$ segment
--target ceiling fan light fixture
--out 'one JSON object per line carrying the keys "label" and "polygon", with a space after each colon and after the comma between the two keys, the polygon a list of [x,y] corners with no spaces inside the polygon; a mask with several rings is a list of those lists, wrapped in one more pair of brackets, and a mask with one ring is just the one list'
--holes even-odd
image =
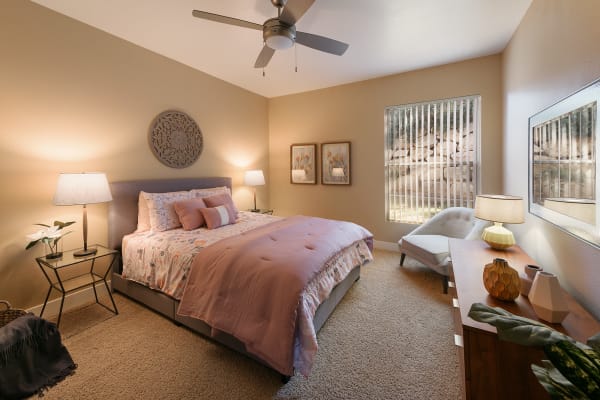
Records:
{"label": "ceiling fan light fixture", "polygon": [[290,26],[275,18],[265,22],[263,30],[263,38],[267,46],[275,50],[282,50],[287,49],[293,46],[296,38],[296,31],[294,26]]}
{"label": "ceiling fan light fixture", "polygon": [[275,36],[271,36],[266,39],[266,45],[275,50],[282,50],[287,49],[293,46],[294,42],[292,39],[286,36],[277,35]]}

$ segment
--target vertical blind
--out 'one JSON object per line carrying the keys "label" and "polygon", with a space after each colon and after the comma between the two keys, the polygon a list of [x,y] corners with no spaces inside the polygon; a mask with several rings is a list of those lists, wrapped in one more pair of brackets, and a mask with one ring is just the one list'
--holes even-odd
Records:
{"label": "vertical blind", "polygon": [[477,190],[477,178],[478,142],[480,127],[480,95],[422,103],[387,107],[385,111],[385,161],[386,183],[386,218],[390,221],[410,223],[422,223],[443,209],[454,206],[473,207]]}

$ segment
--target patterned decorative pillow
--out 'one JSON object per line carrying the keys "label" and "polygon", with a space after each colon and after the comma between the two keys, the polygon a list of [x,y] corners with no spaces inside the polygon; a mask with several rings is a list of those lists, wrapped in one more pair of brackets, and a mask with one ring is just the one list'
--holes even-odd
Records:
{"label": "patterned decorative pillow", "polygon": [[163,231],[180,227],[181,225],[177,214],[175,211],[173,204],[178,201],[187,200],[191,198],[191,195],[189,191],[180,191],[178,192],[156,193],[151,193],[141,192],[142,196],[145,200],[147,204],[150,224],[150,229],[153,231]]}
{"label": "patterned decorative pillow", "polygon": [[200,210],[206,222],[208,229],[214,229],[226,225],[235,223],[236,219],[234,212],[229,205],[220,205],[220,206],[208,208],[201,208]]}
{"label": "patterned decorative pillow", "polygon": [[238,214],[238,210],[233,202],[231,195],[227,192],[225,193],[221,193],[206,197],[202,197],[207,207],[216,207],[222,205],[228,205],[234,213],[234,215],[237,219]]}
{"label": "patterned decorative pillow", "polygon": [[200,209],[207,208],[202,198],[191,198],[193,199],[178,201],[173,204],[175,211],[184,230],[190,230],[197,229],[206,223]]}
{"label": "patterned decorative pillow", "polygon": [[194,189],[190,190],[191,196],[192,197],[200,197],[202,198],[218,194],[225,193],[231,194],[231,192],[229,188],[225,186],[220,186],[222,187],[207,188],[199,189]]}

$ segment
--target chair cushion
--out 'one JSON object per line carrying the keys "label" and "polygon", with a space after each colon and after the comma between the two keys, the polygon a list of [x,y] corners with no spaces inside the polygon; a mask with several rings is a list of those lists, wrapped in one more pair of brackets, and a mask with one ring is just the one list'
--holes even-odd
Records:
{"label": "chair cushion", "polygon": [[[422,262],[435,269],[436,271],[447,275],[447,266],[449,259],[449,252],[448,237],[440,235],[408,235],[403,237],[400,243],[400,248],[402,252]],[[441,271],[437,271],[438,269],[434,266],[442,266]]]}

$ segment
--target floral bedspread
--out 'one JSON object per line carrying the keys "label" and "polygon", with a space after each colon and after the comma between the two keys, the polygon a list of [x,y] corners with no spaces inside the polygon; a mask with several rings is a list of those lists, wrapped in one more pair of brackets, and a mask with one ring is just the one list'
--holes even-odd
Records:
{"label": "floral bedspread", "polygon": [[[280,217],[263,214],[240,211],[238,220],[233,224],[210,230],[204,228],[188,231],[177,229],[160,232],[140,232],[125,236],[123,240],[123,277],[135,281],[162,292],[176,299],[181,299],[194,257],[203,248],[224,238],[244,232],[280,219]],[[305,376],[309,375],[318,347],[313,321],[317,308],[329,295],[334,287],[345,278],[355,266],[362,265],[372,260],[372,254],[364,240],[362,240],[340,252],[329,260],[315,279],[311,281],[302,294],[298,307],[298,331],[294,343],[294,369]]]}
{"label": "floral bedspread", "polygon": [[123,238],[122,248],[123,266],[122,276],[127,279],[133,280],[159,291],[179,300],[182,296],[185,283],[195,255],[203,248],[224,238],[236,235],[282,218],[265,214],[240,211],[236,223],[211,230],[204,228],[188,231],[179,228],[161,232],[146,231],[127,235]]}

